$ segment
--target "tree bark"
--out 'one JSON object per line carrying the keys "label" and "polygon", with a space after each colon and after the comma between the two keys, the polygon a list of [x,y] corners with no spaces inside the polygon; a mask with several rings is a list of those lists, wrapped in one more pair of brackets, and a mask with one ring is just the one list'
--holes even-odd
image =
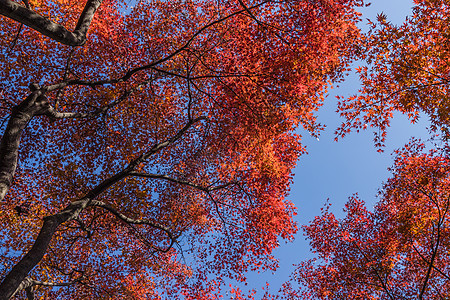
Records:
{"label": "tree bark", "polygon": [[48,102],[46,97],[39,91],[34,91],[23,101],[12,109],[12,113],[0,142],[0,201],[3,200],[12,183],[17,164],[19,147],[22,134],[29,121],[36,115],[41,114],[47,110],[48,110]]}
{"label": "tree bark", "polygon": [[26,278],[31,270],[41,261],[45,254],[52,238],[58,226],[77,217],[82,210],[88,205],[90,198],[83,198],[83,199],[73,202],[64,210],[54,215],[50,216],[44,218],[44,222],[39,234],[32,247],[16,265],[11,270],[6,276],[0,286],[0,300],[8,300],[19,291],[21,284]]}
{"label": "tree bark", "polygon": [[[0,300],[8,300],[23,288],[22,282],[26,279],[30,271],[42,260],[55,233],[59,225],[66,222],[77,218],[82,211],[91,204],[96,197],[110,187],[131,174],[138,165],[144,162],[151,156],[172,144],[182,137],[189,129],[194,124],[207,118],[200,117],[191,120],[173,136],[165,141],[154,145],[154,146],[129,163],[123,170],[105,179],[90,191],[82,199],[75,201],[70,204],[62,211],[50,216],[45,217],[39,234],[32,247],[11,270],[2,281],[0,285]],[[22,106],[25,111],[31,110],[34,114],[22,114],[28,116],[28,122],[34,115],[43,114],[47,114],[50,110],[50,106],[45,96],[39,91],[35,91],[14,109],[21,112]],[[17,161],[17,151],[20,139],[20,135],[27,124],[19,123],[23,127],[16,139],[12,139],[9,143],[16,143],[15,157]],[[7,140],[4,143],[6,132],[1,143],[7,144]],[[13,112],[11,119],[15,116],[19,112]],[[168,232],[162,225],[160,229]]]}
{"label": "tree bark", "polygon": [[37,13],[11,0],[0,0],[0,14],[5,16],[27,26],[56,41],[69,46],[81,46],[85,44],[86,40],[86,35],[95,13],[95,12],[101,4],[103,0],[88,0],[79,18],[78,22],[74,31],[72,32],[67,29],[63,26],[53,22]]}

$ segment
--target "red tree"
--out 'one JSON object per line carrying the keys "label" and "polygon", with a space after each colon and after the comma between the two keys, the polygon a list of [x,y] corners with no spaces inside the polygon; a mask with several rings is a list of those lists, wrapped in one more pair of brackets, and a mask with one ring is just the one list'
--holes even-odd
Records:
{"label": "red tree", "polygon": [[355,25],[359,18],[354,8],[363,4],[361,0],[281,1],[156,1],[137,1],[132,7],[121,1],[88,0],[85,4],[74,0],[19,2],[0,0],[1,28],[0,67],[3,131],[0,147],[0,211],[1,215],[0,300],[21,295],[68,299],[139,298],[158,298],[161,291],[172,297],[208,299],[218,294],[226,277],[245,280],[244,273],[250,269],[275,269],[276,261],[271,254],[279,238],[290,240],[297,229],[292,219],[294,208],[285,198],[298,156],[305,151],[293,129],[302,126],[315,136],[320,128],[313,114],[322,103],[327,85],[341,79],[357,49],[359,33]]}
{"label": "red tree", "polygon": [[[321,215],[305,228],[313,249],[318,255],[317,259],[303,262],[295,272],[293,280],[303,286],[302,290],[295,289],[291,283],[285,284],[284,295],[291,297],[330,299],[447,299],[450,295],[449,287],[450,271],[448,255],[450,244],[448,239],[450,194],[448,187],[450,173],[448,149],[424,152],[423,146],[414,141],[397,153],[391,177],[380,192],[380,199],[373,212],[367,209],[364,204],[357,196],[351,197],[345,209],[347,216],[338,220],[327,206]],[[344,135],[354,128],[358,130],[373,127],[381,130],[375,137],[376,147],[382,146],[394,111],[403,112],[415,123],[421,113],[430,117],[432,132],[443,133],[443,138],[448,141],[449,135],[449,40],[448,30],[450,5],[448,1],[414,0],[413,14],[399,27],[389,23],[384,15],[380,15],[366,36],[361,52],[368,65],[358,68],[362,85],[358,95],[342,100],[339,105],[339,109],[346,120],[338,130],[337,135]]]}
{"label": "red tree", "polygon": [[446,153],[442,153],[435,150],[425,153],[423,145],[415,140],[397,152],[394,165],[390,170],[393,176],[384,184],[380,194],[380,200],[372,212],[367,209],[362,201],[356,196],[350,198],[345,210],[346,216],[342,219],[337,219],[327,206],[321,215],[305,228],[313,249],[318,255],[317,259],[301,263],[292,278],[305,287],[302,291],[296,291],[290,283],[285,286],[285,294],[307,299],[447,299],[450,295],[450,260],[448,254],[450,250],[449,228],[450,222],[449,210],[450,206],[450,160]]}
{"label": "red tree", "polygon": [[338,130],[337,135],[346,135],[352,128],[361,129],[372,127],[380,129],[375,138],[376,147],[381,147],[384,143],[387,129],[395,111],[405,114],[414,122],[418,120],[420,112],[429,116],[433,130],[442,130],[448,137],[450,124],[449,111],[450,106],[449,93],[450,72],[449,53],[450,42],[449,37],[449,23],[450,5],[449,1],[443,0],[432,1],[426,0],[414,0],[415,6],[412,13],[401,26],[396,26],[389,22],[384,15],[379,15],[377,23],[371,23],[372,29],[366,34],[361,53],[368,65],[358,68],[362,86],[358,94],[348,99],[344,99],[340,102],[339,109],[346,120]]}

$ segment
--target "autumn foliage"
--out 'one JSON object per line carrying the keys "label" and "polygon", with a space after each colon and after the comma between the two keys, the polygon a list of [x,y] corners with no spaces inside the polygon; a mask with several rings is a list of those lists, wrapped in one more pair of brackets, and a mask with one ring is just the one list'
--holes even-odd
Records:
{"label": "autumn foliage", "polygon": [[385,15],[379,14],[377,21],[369,21],[371,29],[365,36],[365,40],[361,48],[361,57],[367,64],[358,68],[362,86],[358,94],[348,99],[340,98],[339,110],[346,120],[337,131],[338,135],[342,136],[354,129],[376,128],[375,143],[377,147],[383,146],[390,121],[396,111],[406,114],[413,122],[417,121],[420,113],[429,116],[434,131],[443,131],[448,137],[450,121],[449,116],[449,73],[450,21],[448,17],[450,13],[450,3],[446,0],[415,0],[412,15],[408,16],[404,23],[398,26],[389,22]]}
{"label": "autumn foliage", "polygon": [[390,169],[392,174],[380,191],[379,201],[371,212],[357,195],[350,197],[346,205],[344,218],[338,218],[329,211],[329,205],[324,208],[321,215],[304,229],[318,258],[301,263],[293,276],[295,282],[302,284],[304,290],[295,290],[292,284],[287,284],[284,291],[286,295],[296,296],[300,299],[447,299],[450,295],[450,263],[448,255],[450,248],[449,232],[450,214],[450,160],[448,156],[448,149],[425,151],[422,143],[414,140],[397,152],[394,164]]}
{"label": "autumn foliage", "polygon": [[3,137],[0,146],[0,218],[0,278],[0,300],[13,296],[67,299],[157,299],[161,297],[194,299],[211,299],[218,295],[226,277],[244,281],[246,270],[276,268],[277,262],[271,253],[280,238],[290,240],[298,229],[293,221],[294,207],[285,197],[292,179],[292,170],[304,148],[294,131],[299,125],[315,136],[320,128],[313,113],[321,106],[328,84],[339,81],[357,52],[360,36],[355,24],[360,19],[354,8],[363,4],[358,0],[284,1],[138,1],[129,6],[127,1],[74,0],[48,1],[34,0],[19,2],[0,0],[0,88]]}
{"label": "autumn foliage", "polygon": [[443,144],[427,151],[421,142],[414,139],[403,148],[395,152],[394,165],[390,168],[391,176],[383,185],[379,193],[379,200],[373,208],[369,208],[356,194],[350,197],[344,209],[345,216],[340,218],[333,214],[328,203],[321,214],[304,228],[316,258],[299,263],[290,280],[283,286],[282,297],[289,299],[444,299],[450,298],[449,224],[450,192],[449,188],[450,164],[448,144],[449,132],[449,105],[448,101],[449,71],[448,55],[449,51],[449,16],[450,3],[446,1],[426,1],[416,0],[412,15],[400,26],[393,25],[381,13],[376,21],[368,23],[372,29],[365,35],[361,53],[367,64],[358,68],[362,86],[358,94],[347,99],[341,98],[339,110],[346,120],[336,132],[342,136],[354,129],[358,130],[372,127],[379,130],[375,137],[376,147],[383,146],[390,121],[396,111],[406,114],[414,123],[420,117],[429,117],[433,136],[443,140]]}

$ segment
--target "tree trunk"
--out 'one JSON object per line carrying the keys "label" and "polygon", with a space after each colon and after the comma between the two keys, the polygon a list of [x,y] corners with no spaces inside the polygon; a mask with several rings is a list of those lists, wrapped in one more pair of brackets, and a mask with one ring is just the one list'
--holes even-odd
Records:
{"label": "tree trunk", "polygon": [[0,142],[0,201],[3,200],[12,183],[17,164],[19,147],[22,134],[29,121],[35,116],[48,110],[48,103],[46,98],[40,91],[34,91],[23,101],[12,109],[12,113]]}
{"label": "tree trunk", "polygon": [[83,199],[73,202],[64,210],[54,215],[50,216],[44,218],[44,222],[37,238],[32,247],[12,269],[6,276],[0,286],[0,300],[8,300],[19,291],[22,281],[26,279],[30,271],[41,261],[45,254],[53,236],[58,226],[77,217],[82,210],[89,204],[89,198],[83,198]]}

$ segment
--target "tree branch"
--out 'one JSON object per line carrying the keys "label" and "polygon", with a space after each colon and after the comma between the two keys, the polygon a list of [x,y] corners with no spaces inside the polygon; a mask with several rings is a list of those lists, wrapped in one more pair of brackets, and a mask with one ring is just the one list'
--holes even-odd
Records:
{"label": "tree branch", "polygon": [[[430,263],[417,248],[414,244],[414,243],[415,242],[411,241],[413,248],[423,261],[424,261],[429,267]],[[434,270],[435,270],[443,276],[448,280],[450,280],[450,276],[446,274],[438,268],[432,264]]]}
{"label": "tree branch", "polygon": [[82,211],[99,195],[107,189],[126,177],[141,163],[157,152],[170,145],[182,137],[185,132],[194,124],[202,120],[206,119],[206,117],[199,117],[190,121],[174,135],[165,141],[154,145],[151,149],[145,152],[135,159],[126,167],[121,171],[110,177],[104,180],[86,194],[82,199],[75,201],[70,204],[63,210],[53,215],[44,218],[44,222],[38,235],[32,247],[16,265],[12,269],[6,276],[0,286],[0,300],[6,300],[10,299],[20,286],[32,269],[41,261],[45,254],[52,238],[58,227],[62,224],[66,222],[77,218]]}
{"label": "tree branch", "polygon": [[37,285],[44,286],[56,287],[65,286],[69,286],[74,284],[80,281],[82,278],[69,282],[55,283],[57,282],[45,282],[32,279],[28,277],[24,280],[23,280],[21,284],[17,290],[12,297],[13,297],[18,293],[23,290],[26,290],[27,298],[30,300],[34,299],[34,292],[32,288]]}
{"label": "tree branch", "polygon": [[34,90],[30,95],[19,104],[13,107],[11,115],[4,133],[0,142],[0,201],[3,200],[11,185],[17,165],[18,155],[18,151],[23,131],[32,118],[36,115],[43,113],[48,107],[48,103],[47,99],[40,90]]}
{"label": "tree branch", "polygon": [[89,206],[100,207],[110,212],[118,218],[124,222],[128,224],[141,225],[148,225],[156,229],[164,231],[167,235],[170,240],[170,244],[165,249],[157,248],[158,251],[165,252],[169,251],[172,247],[176,240],[175,236],[172,233],[168,228],[162,225],[156,223],[150,220],[144,219],[135,219],[128,217],[120,212],[110,205],[101,201],[95,200],[91,202]]}
{"label": "tree branch", "polygon": [[86,40],[86,35],[95,13],[102,2],[102,0],[88,0],[80,16],[75,29],[72,33],[63,26],[53,22],[37,13],[11,0],[0,0],[0,14],[23,24],[60,43],[71,46],[81,46],[85,44]]}
{"label": "tree branch", "polygon": [[100,207],[110,212],[118,218],[125,222],[130,224],[143,225],[148,225],[154,228],[159,229],[169,234],[170,233],[168,228],[162,225],[157,224],[152,221],[144,219],[134,219],[126,216],[118,211],[112,206],[104,202],[96,200],[94,200],[90,202],[89,206],[98,207]]}
{"label": "tree branch", "polygon": [[[387,279],[386,282],[382,279],[382,277],[379,273],[377,269],[372,266],[370,268],[374,271],[377,278],[381,284],[383,288],[383,289],[387,294],[390,300],[391,299],[395,299],[391,293],[391,292],[389,289],[387,283],[388,285]],[[368,263],[372,262],[371,261],[367,256],[365,253],[353,239],[352,241],[351,241],[356,248],[357,248],[367,262]]]}
{"label": "tree branch", "polygon": [[[145,81],[133,87],[132,89],[124,91],[119,97],[113,101],[101,107],[97,108],[93,111],[85,113],[75,112],[61,112],[57,111],[54,107],[48,106],[47,110],[45,111],[45,115],[52,119],[57,119],[80,118],[94,118],[100,114],[104,114],[110,109],[114,107],[122,102],[129,96],[133,93],[141,88],[151,82],[154,78]],[[58,94],[59,92],[62,90],[58,90]]]}
{"label": "tree branch", "polygon": [[[99,86],[107,84],[114,84],[127,81],[135,74],[141,71],[145,70],[154,69],[158,65],[170,60],[170,59],[174,57],[188,48],[195,39],[205,31],[215,25],[225,21],[246,11],[246,9],[242,9],[223,17],[209,23],[198,29],[183,45],[164,57],[156,60],[145,65],[128,70],[126,74],[121,77],[117,78],[111,78],[102,80],[94,81],[88,81],[76,79],[65,81],[45,87],[45,91],[52,91],[60,89],[68,86],[77,85],[82,85],[86,86],[93,87]],[[253,6],[248,8],[249,10],[262,6],[270,0],[266,0]],[[0,1],[11,1],[9,0],[0,0]],[[172,75],[176,75],[173,72]],[[201,77],[196,77],[197,79]]]}
{"label": "tree branch", "polygon": [[173,178],[166,175],[158,174],[154,174],[135,172],[130,172],[129,175],[131,176],[147,178],[156,179],[160,179],[164,180],[183,185],[186,185],[205,192],[209,192],[224,188],[229,186],[233,184],[234,183],[227,183],[222,185],[216,186],[203,186],[199,185],[183,180]]}
{"label": "tree branch", "polygon": [[0,286],[0,300],[8,300],[20,289],[23,282],[29,273],[42,259],[46,252],[52,238],[58,226],[77,217],[86,207],[91,199],[87,198],[83,198],[83,199],[75,201],[70,204],[63,210],[53,215],[45,217],[44,222],[38,236],[35,241],[32,247],[25,255],[12,269],[6,276]]}
{"label": "tree branch", "polygon": [[440,225],[438,221],[437,228],[437,232],[436,243],[434,246],[432,250],[432,254],[430,260],[427,270],[421,290],[420,289],[419,299],[422,300],[427,287],[428,282],[430,278],[431,272],[433,268],[435,259],[437,255],[438,249],[440,242],[441,233],[440,232]]}

